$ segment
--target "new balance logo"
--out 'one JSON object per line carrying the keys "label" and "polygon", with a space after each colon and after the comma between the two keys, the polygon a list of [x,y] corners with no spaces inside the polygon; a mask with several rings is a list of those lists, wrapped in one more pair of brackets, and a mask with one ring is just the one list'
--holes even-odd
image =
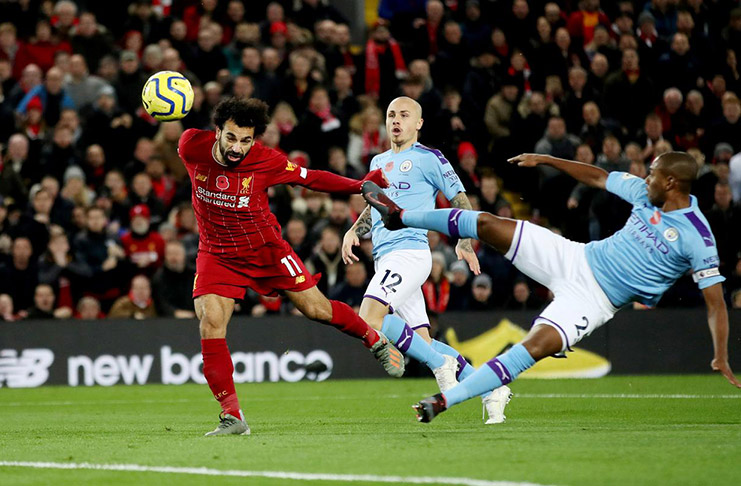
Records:
{"label": "new balance logo", "polygon": [[36,349],[24,349],[19,357],[16,350],[8,349],[0,350],[0,388],[4,382],[6,386],[11,388],[32,387],[36,387],[45,383],[49,375],[48,367],[54,362],[54,354],[51,350],[42,348]]}

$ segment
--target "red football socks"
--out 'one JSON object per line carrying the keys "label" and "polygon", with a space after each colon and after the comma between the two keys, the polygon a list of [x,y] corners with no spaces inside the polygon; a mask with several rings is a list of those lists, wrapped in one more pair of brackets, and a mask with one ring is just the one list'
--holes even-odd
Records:
{"label": "red football socks", "polygon": [[201,339],[203,362],[203,373],[215,398],[219,402],[224,413],[227,413],[237,418],[241,419],[239,402],[236,393],[232,375],[234,370],[233,364],[225,338],[217,339]]}
{"label": "red football socks", "polygon": [[364,345],[369,348],[375,344],[380,338],[377,332],[372,328],[362,319],[345,303],[333,300],[330,300],[332,308],[332,318],[329,324],[335,326],[342,332],[351,336],[359,338],[363,341]]}

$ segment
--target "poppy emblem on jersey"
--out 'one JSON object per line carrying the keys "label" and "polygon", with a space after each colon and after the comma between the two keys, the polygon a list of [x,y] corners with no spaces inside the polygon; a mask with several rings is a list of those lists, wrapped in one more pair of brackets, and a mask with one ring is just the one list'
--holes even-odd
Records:
{"label": "poppy emblem on jersey", "polygon": [[657,225],[660,223],[661,219],[661,215],[659,211],[657,210],[656,210],[650,219],[651,224],[656,225]]}
{"label": "poppy emblem on jersey", "polygon": [[679,236],[678,231],[674,228],[669,228],[665,230],[663,234],[665,239],[670,242],[673,242],[677,240]]}
{"label": "poppy emblem on jersey", "polygon": [[392,170],[394,166],[394,162],[392,161],[391,161],[386,164],[384,169],[386,172],[390,172]]}
{"label": "poppy emblem on jersey", "polygon": [[228,177],[222,174],[223,175],[219,175],[216,179],[216,188],[222,191],[228,190],[229,186],[229,181]]}
{"label": "poppy emblem on jersey", "polygon": [[252,181],[253,176],[251,176],[247,178],[243,178],[241,181],[241,185],[240,194],[247,194],[251,192],[250,186]]}
{"label": "poppy emblem on jersey", "polygon": [[203,182],[207,181],[208,177],[204,174],[196,174],[196,180]]}
{"label": "poppy emblem on jersey", "polygon": [[412,168],[413,165],[411,160],[406,160],[401,163],[399,169],[402,173],[409,172]]}

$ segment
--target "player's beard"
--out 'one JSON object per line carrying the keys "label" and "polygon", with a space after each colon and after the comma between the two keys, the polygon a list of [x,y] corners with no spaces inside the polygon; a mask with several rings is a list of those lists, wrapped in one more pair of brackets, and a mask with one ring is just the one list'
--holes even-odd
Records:
{"label": "player's beard", "polygon": [[[237,167],[246,157],[249,150],[243,154],[239,153],[229,150],[229,146],[224,144],[220,141],[218,145],[218,149],[221,156],[222,161],[227,167],[232,168]],[[231,156],[238,157],[238,159],[233,160],[228,157]]]}

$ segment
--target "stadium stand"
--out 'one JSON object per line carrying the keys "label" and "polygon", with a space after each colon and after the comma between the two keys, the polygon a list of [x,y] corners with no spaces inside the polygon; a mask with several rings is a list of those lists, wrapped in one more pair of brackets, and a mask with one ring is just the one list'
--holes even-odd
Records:
{"label": "stadium stand", "polygon": [[[119,2],[30,0],[0,2],[0,320],[113,316],[193,318],[188,304],[198,233],[190,203],[190,184],[176,153],[177,141],[184,128],[209,128],[211,110],[225,96],[257,97],[269,102],[274,113],[262,142],[289,154],[296,163],[361,178],[373,156],[389,148],[382,115],[391,98],[403,94],[418,100],[425,113],[420,142],[442,149],[464,181],[474,206],[503,216],[515,216],[549,227],[574,240],[586,242],[607,236],[622,226],[630,207],[614,196],[584,188],[559,172],[511,167],[506,158],[535,150],[645,177],[649,161],[670,149],[691,152],[701,168],[694,192],[716,235],[729,304],[741,308],[741,31],[741,7],[734,1],[671,0],[563,1],[423,0],[403,2],[381,0],[362,44],[351,43],[351,26],[338,8],[323,0],[146,0]],[[275,187],[270,192],[273,209],[298,254],[325,276],[319,288],[354,302],[372,270],[368,241],[359,250],[367,272],[350,271],[342,265],[337,240],[364,207],[355,199],[341,200],[295,188]],[[451,241],[434,237],[435,268],[423,290],[431,315],[457,309],[530,309],[548,299],[547,290],[523,278],[506,260],[486,247],[477,248],[485,275],[476,278],[454,260]],[[192,83],[196,94],[192,112],[180,122],[159,124],[142,109],[139,92],[149,75],[162,69],[181,71]],[[703,299],[690,277],[685,277],[662,299],[661,307],[699,306]],[[253,316],[292,312],[289,303],[249,294],[238,311]]]}

